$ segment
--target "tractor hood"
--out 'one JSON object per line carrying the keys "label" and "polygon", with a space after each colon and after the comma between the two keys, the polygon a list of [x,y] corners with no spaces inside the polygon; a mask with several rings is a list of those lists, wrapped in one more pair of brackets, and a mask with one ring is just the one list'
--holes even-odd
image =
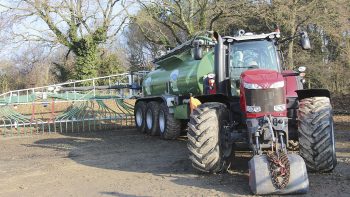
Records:
{"label": "tractor hood", "polygon": [[286,110],[285,87],[284,89],[285,83],[283,77],[281,74],[274,70],[255,69],[253,70],[247,70],[241,74],[241,80],[242,80],[240,88],[241,92],[240,96],[240,100],[241,110],[246,113],[246,118],[255,118],[264,116],[267,114],[277,117],[285,117],[287,112]]}
{"label": "tractor hood", "polygon": [[[246,84],[254,84],[257,89],[261,89],[274,88],[283,87],[284,85],[284,80],[282,75],[276,71],[275,70],[255,69],[251,69],[253,70],[248,70],[242,73],[241,76],[242,82]],[[251,89],[256,89],[254,88],[253,88]]]}

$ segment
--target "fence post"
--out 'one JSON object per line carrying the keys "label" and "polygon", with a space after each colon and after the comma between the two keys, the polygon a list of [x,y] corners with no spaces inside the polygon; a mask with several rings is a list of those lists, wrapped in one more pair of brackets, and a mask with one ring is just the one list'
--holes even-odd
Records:
{"label": "fence post", "polygon": [[[131,72],[128,76],[129,80],[129,86],[131,86],[133,82],[133,79],[132,74]],[[129,96],[130,98],[133,94],[133,90],[131,89],[129,89]]]}

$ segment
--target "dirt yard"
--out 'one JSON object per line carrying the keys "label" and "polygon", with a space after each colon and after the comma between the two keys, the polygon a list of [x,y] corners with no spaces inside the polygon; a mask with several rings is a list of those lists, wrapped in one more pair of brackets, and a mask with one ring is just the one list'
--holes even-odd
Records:
{"label": "dirt yard", "polygon": [[[251,195],[248,185],[248,174],[247,163],[249,159],[249,152],[238,152],[236,160],[229,173],[225,174],[211,175],[201,174],[193,170],[187,157],[186,138],[182,138],[174,141],[165,141],[158,138],[143,135],[134,130],[121,130],[110,132],[101,132],[86,134],[72,134],[68,135],[54,134],[28,137],[0,139],[0,196],[247,196]],[[350,127],[348,119],[340,119],[336,126],[336,142],[338,165],[333,173],[321,174],[313,174],[309,173],[310,191],[306,196],[350,196]]]}

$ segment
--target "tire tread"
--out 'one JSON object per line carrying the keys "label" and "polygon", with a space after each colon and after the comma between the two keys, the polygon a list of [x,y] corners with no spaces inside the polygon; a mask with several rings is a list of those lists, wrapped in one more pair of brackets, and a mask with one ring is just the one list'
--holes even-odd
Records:
{"label": "tire tread", "polygon": [[312,97],[300,100],[298,115],[299,119],[299,125],[298,129],[299,135],[299,148],[300,154],[304,159],[307,167],[309,171],[325,172],[333,170],[337,163],[336,158],[335,152],[333,148],[334,143],[333,138],[334,133],[333,129],[332,114],[332,109],[329,98],[325,97]]}
{"label": "tire tread", "polygon": [[220,152],[219,129],[219,125],[220,125],[218,116],[226,110],[226,105],[219,103],[204,103],[197,108],[192,112],[188,126],[189,130],[187,134],[188,138],[188,142],[187,146],[189,151],[190,156],[189,157],[192,163],[192,166],[198,170],[204,172],[218,173],[227,170],[227,163],[222,157]]}

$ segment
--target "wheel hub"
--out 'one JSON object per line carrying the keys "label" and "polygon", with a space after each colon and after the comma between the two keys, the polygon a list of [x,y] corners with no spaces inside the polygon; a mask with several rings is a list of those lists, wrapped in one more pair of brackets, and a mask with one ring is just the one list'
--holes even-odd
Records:
{"label": "wheel hub", "polygon": [[147,110],[146,116],[146,120],[147,128],[150,129],[152,128],[153,121],[152,117],[152,113],[151,110]]}
{"label": "wheel hub", "polygon": [[139,128],[142,124],[143,117],[142,116],[142,111],[141,110],[137,110],[136,115],[136,123]]}
{"label": "wheel hub", "polygon": [[163,133],[164,133],[165,127],[165,116],[163,111],[161,110],[160,109],[159,116],[159,124],[160,132]]}

